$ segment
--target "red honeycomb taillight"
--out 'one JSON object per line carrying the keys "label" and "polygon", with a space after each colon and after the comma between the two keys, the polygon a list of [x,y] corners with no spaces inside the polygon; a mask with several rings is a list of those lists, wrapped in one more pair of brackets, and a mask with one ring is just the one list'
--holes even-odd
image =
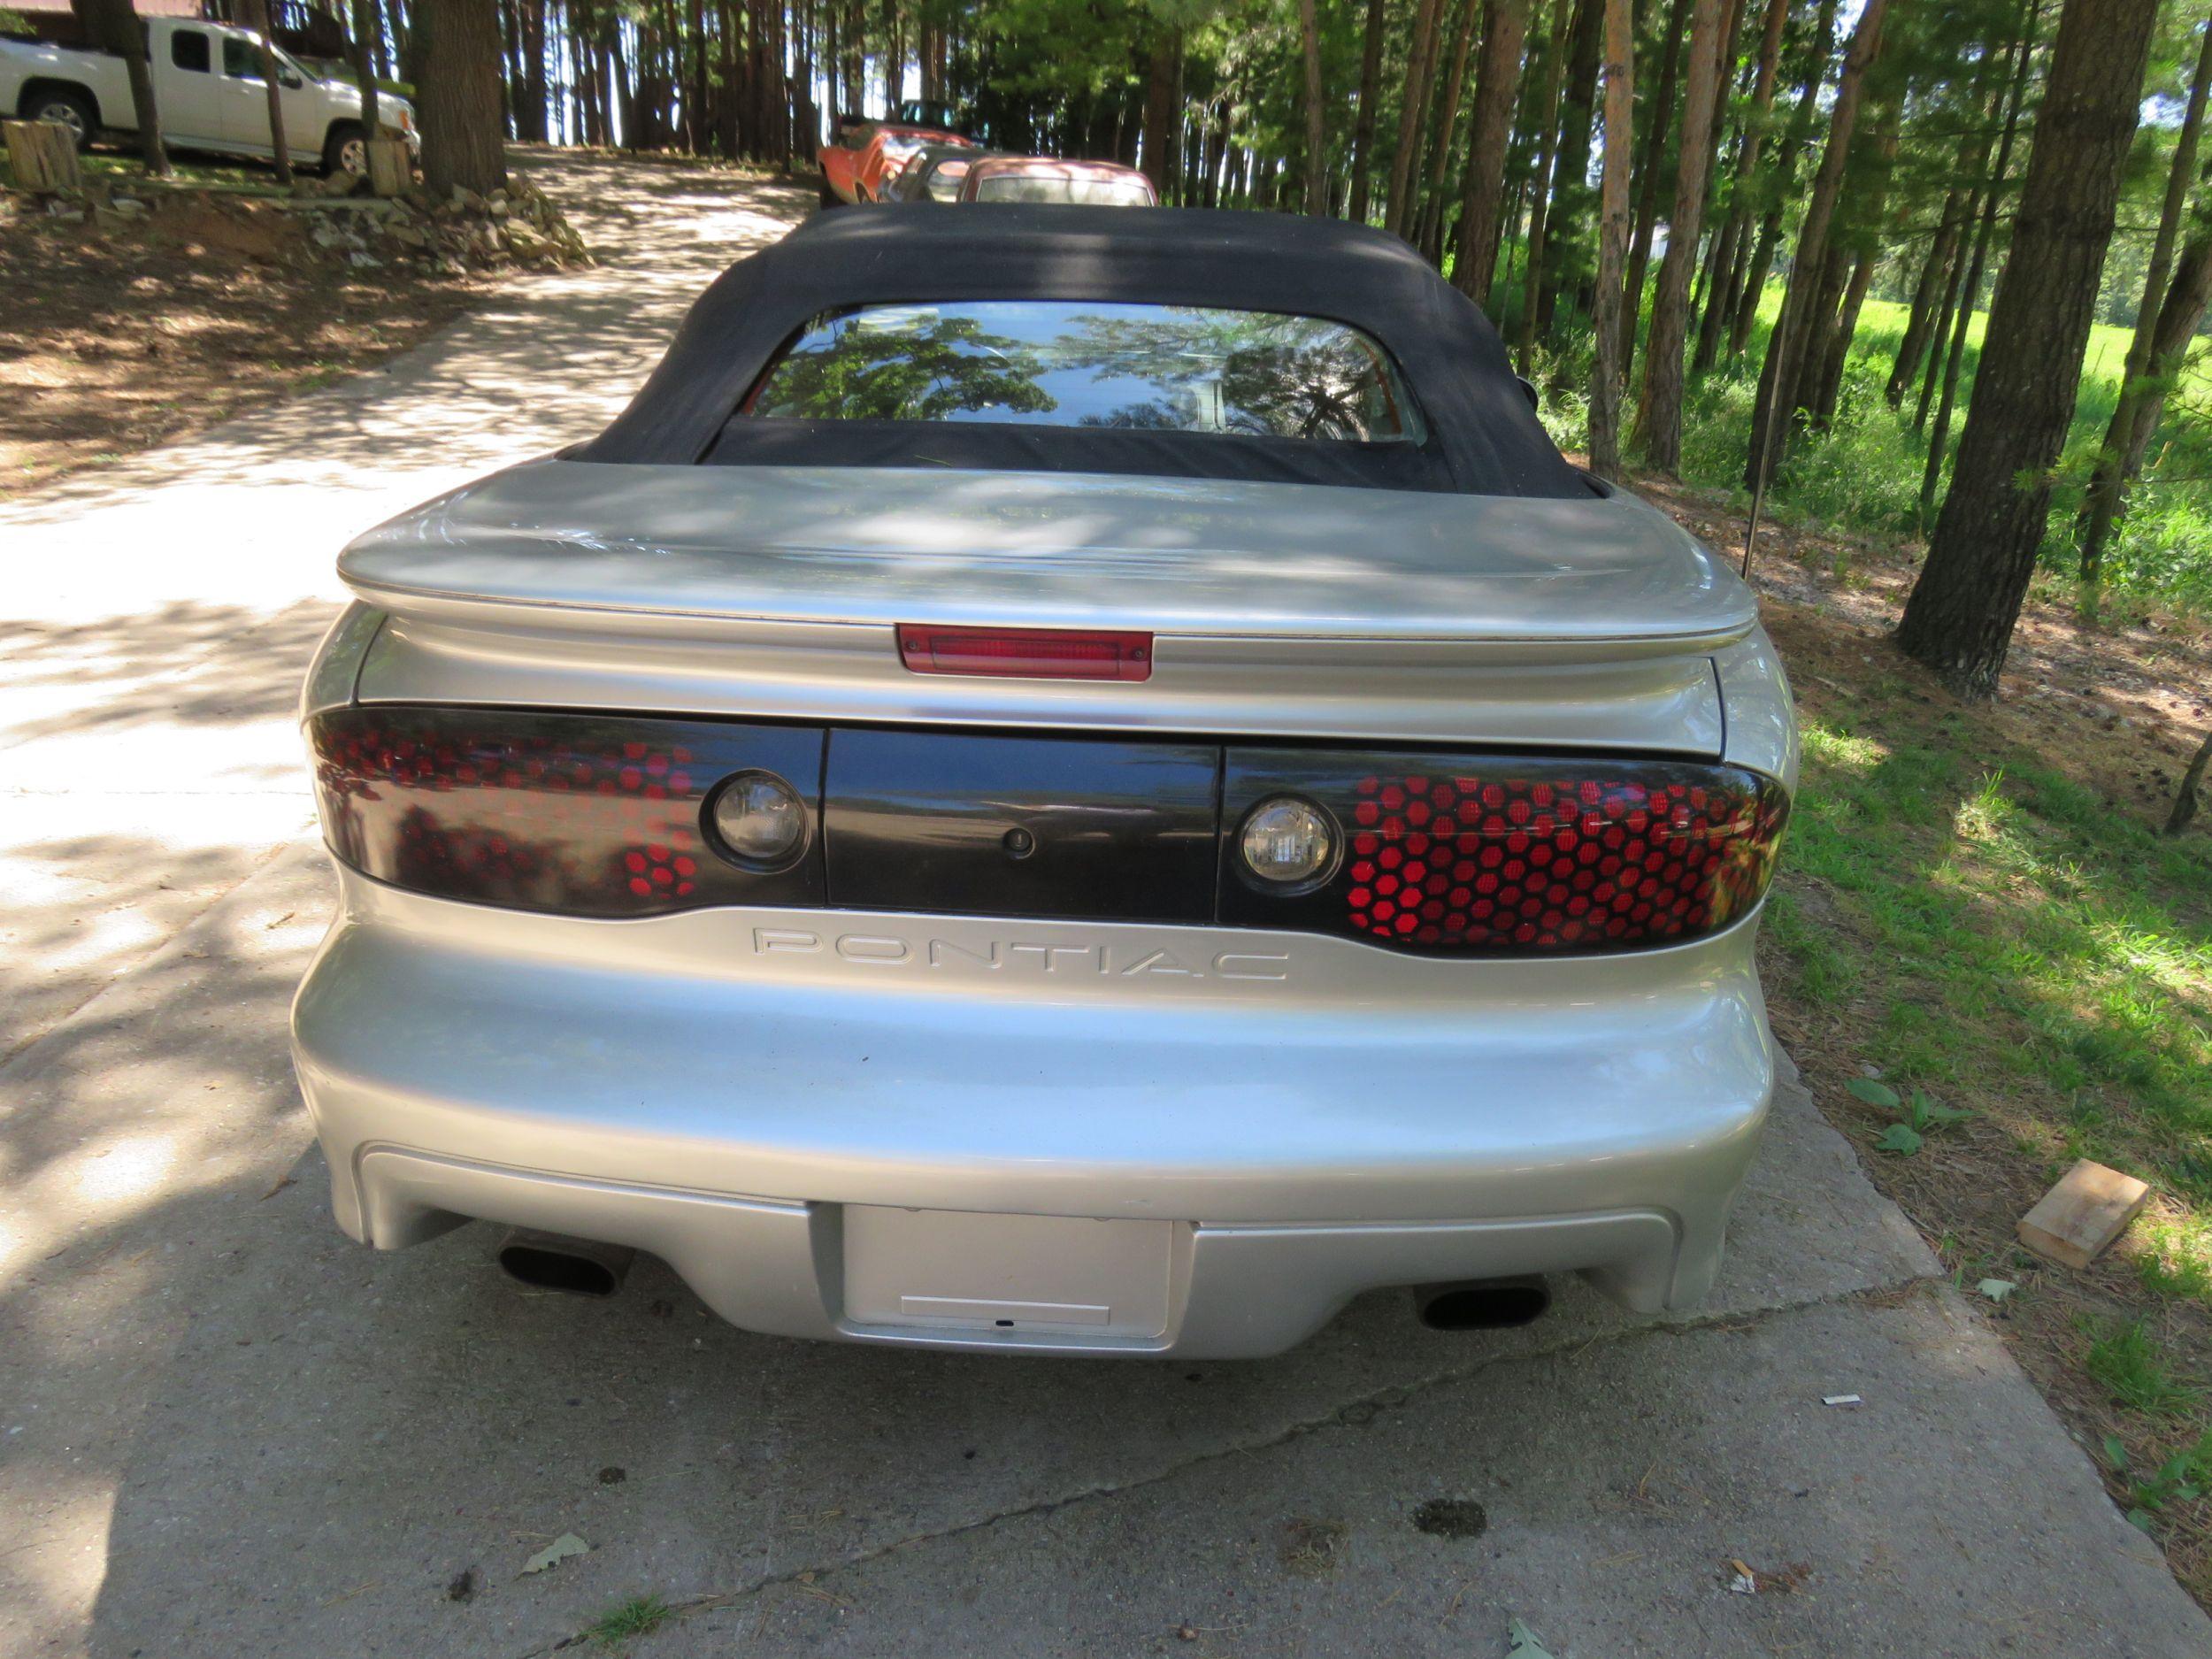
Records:
{"label": "red honeycomb taillight", "polygon": [[1227,808],[1233,814],[1264,798],[1302,795],[1331,811],[1340,825],[1346,849],[1333,876],[1320,889],[1286,900],[1233,868],[1224,884],[1223,919],[1327,929],[1415,951],[1475,955],[1627,949],[1691,940],[1719,930],[1751,910],[1766,889],[1778,855],[1789,803],[1780,784],[1744,769],[1663,761],[1586,763],[1504,757],[1403,757],[1387,764],[1313,753],[1293,757],[1232,751]]}
{"label": "red honeycomb taillight", "polygon": [[773,772],[810,804],[818,799],[821,731],[638,718],[405,706],[370,706],[326,711],[308,722],[318,799],[327,841],[339,857],[372,876],[418,893],[572,915],[638,916],[720,903],[819,904],[823,874],[818,854],[770,873],[741,866],[720,855],[703,824],[703,808],[722,780],[743,772]]}

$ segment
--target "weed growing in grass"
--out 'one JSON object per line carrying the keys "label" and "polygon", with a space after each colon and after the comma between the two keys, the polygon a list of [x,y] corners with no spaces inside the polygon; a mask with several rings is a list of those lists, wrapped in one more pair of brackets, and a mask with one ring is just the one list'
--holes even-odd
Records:
{"label": "weed growing in grass", "polygon": [[2117,1436],[2105,1435],[2102,1447],[2111,1470],[2128,1482],[2128,1520],[2147,1533],[2154,1531],[2156,1519],[2174,1502],[2192,1502],[2204,1495],[2208,1482],[2212,1480],[2212,1431],[2190,1446],[2174,1454],[2154,1469],[2139,1476],[2133,1474],[2127,1449]]}
{"label": "weed growing in grass", "polygon": [[1895,1090],[1870,1078],[1854,1079],[1846,1086],[1854,1096],[1881,1110],[1899,1111],[1901,1118],[1888,1127],[1876,1142],[1877,1149],[1909,1156],[1919,1152],[1928,1133],[1959,1124],[1973,1115],[1970,1110],[1942,1106],[1924,1090],[1914,1088],[1909,1097],[1901,1097]]}
{"label": "weed growing in grass", "polygon": [[2200,1403],[2203,1391],[2172,1372],[2161,1348],[2142,1320],[2120,1325],[2092,1342],[2083,1361],[2087,1371],[2120,1404],[2151,1417],[2179,1416]]}
{"label": "weed growing in grass", "polygon": [[589,1627],[588,1635],[602,1646],[613,1647],[631,1640],[650,1634],[672,1617],[675,1610],[656,1594],[630,1598],[607,1611]]}

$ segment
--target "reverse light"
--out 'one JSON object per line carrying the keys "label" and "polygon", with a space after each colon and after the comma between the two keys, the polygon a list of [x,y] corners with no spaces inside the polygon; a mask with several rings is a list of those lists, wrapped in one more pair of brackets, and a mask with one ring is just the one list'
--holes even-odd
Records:
{"label": "reverse light", "polygon": [[911,672],[937,674],[1133,681],[1149,680],[1153,658],[1153,635],[1148,632],[957,627],[900,624],[896,632],[902,663]]}
{"label": "reverse light", "polygon": [[787,866],[803,850],[808,835],[810,814],[806,804],[783,779],[767,772],[751,771],[737,774],[718,787],[710,806],[710,819],[723,850],[741,865],[768,872]]}
{"label": "reverse light", "polygon": [[1325,811],[1297,797],[1279,796],[1262,802],[1245,819],[1238,849],[1246,866],[1255,878],[1278,890],[1299,889],[1317,884],[1329,874],[1340,852],[1336,826]]}

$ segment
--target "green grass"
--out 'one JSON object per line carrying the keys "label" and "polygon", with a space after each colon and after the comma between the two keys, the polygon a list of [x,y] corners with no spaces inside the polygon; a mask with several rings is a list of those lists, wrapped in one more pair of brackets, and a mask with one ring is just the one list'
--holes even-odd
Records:
{"label": "green grass", "polygon": [[649,1594],[630,1598],[605,1612],[589,1626],[587,1633],[600,1645],[611,1647],[653,1632],[674,1616],[675,1609],[657,1594]]}
{"label": "green grass", "polygon": [[2151,1417],[2181,1416],[2201,1402],[2201,1391],[2175,1376],[2146,1326],[2139,1321],[2121,1326],[2092,1342],[2085,1360],[2085,1370],[2122,1405]]}
{"label": "green grass", "polygon": [[[1876,706],[1863,730],[1850,711],[1832,709],[1806,726],[1808,783],[1792,826],[1789,866],[1844,897],[1864,940],[1858,950],[1805,918],[1786,893],[1775,910],[1775,941],[1796,969],[1796,995],[1816,1008],[1872,995],[1877,1016],[1871,1037],[1885,1071],[1938,1088],[1969,1086],[2016,1117],[2047,1105],[2062,1132],[2053,1156],[2089,1156],[2132,1171],[2212,1209],[2212,865],[2189,842],[2169,842],[2032,754],[1993,757],[1941,716],[1929,732],[1901,731]],[[2211,1218],[2204,1227],[2169,1230],[2157,1277],[2162,1286],[2212,1300]]]}

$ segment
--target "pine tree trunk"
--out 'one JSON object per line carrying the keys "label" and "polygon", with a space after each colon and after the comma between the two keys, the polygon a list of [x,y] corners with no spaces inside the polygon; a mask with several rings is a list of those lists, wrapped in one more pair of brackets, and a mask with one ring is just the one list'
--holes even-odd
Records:
{"label": "pine tree trunk", "polygon": [[[1419,0],[1405,69],[1405,88],[1385,211],[1385,228],[1404,235],[1410,223],[1410,197],[1417,177],[1414,165],[1426,110],[1426,96],[1435,50],[1440,0]],[[1317,59],[1313,83],[1317,85]]]}
{"label": "pine tree trunk", "polygon": [[1440,101],[1431,143],[1432,158],[1421,217],[1422,233],[1417,242],[1431,263],[1440,265],[1445,213],[1443,188],[1453,151],[1453,144],[1471,49],[1482,16],[1482,0],[1460,0],[1459,24],[1451,62]]}
{"label": "pine tree trunk", "polygon": [[363,102],[363,123],[371,138],[380,132],[379,97],[373,53],[381,31],[377,0],[351,0],[351,20],[354,71],[360,85]]}
{"label": "pine tree trunk", "polygon": [[484,195],[506,184],[500,111],[500,40],[495,0],[420,0],[414,31],[420,37],[421,71],[416,89],[421,122],[423,165],[426,188],[434,197],[443,197],[457,186]]}
{"label": "pine tree trunk", "polygon": [[677,34],[677,78],[681,85],[682,120],[686,147],[694,156],[708,154],[713,129],[709,91],[709,52],[703,0],[687,0],[687,27]]}
{"label": "pine tree trunk", "polygon": [[1744,242],[1749,230],[1753,190],[1772,104],[1790,0],[1770,0],[1763,27],[1760,52],[1755,67],[1751,106],[1738,151],[1727,219],[1722,229],[1716,266],[1722,279],[1708,298],[1701,321],[1693,369],[1701,373],[1715,363],[1737,304],[1739,275],[1747,267]]}
{"label": "pine tree trunk", "polygon": [[1182,50],[1181,30],[1160,25],[1155,28],[1147,56],[1142,151],[1144,173],[1152,181],[1164,205],[1176,202],[1179,164],[1180,111],[1177,108]]}
{"label": "pine tree trunk", "polygon": [[1740,357],[1747,349],[1778,247],[1783,213],[1778,204],[1770,208],[1763,219],[1755,247],[1736,295],[1734,316],[1729,326],[1727,352],[1731,359]]}
{"label": "pine tree trunk", "polygon": [[73,0],[73,11],[90,38],[99,42],[107,52],[123,58],[132,97],[138,146],[147,172],[156,177],[169,178],[172,169],[164,143],[156,91],[147,57],[147,35],[128,0]]}
{"label": "pine tree trunk", "polygon": [[2081,579],[2093,589],[2101,578],[2102,553],[2116,515],[2116,495],[2123,479],[2122,460],[2136,420],[2136,409],[2152,392],[2145,380],[2153,358],[2153,338],[2195,167],[2197,150],[2212,73],[2212,25],[2207,26],[2169,178],[2123,378],[2121,396],[2110,419],[2078,522]]}
{"label": "pine tree trunk", "polygon": [[1212,108],[1207,129],[1202,194],[1202,205],[1210,209],[1225,205],[1225,176],[1231,154],[1231,105],[1226,98],[1217,100]]}
{"label": "pine tree trunk", "polygon": [[1580,256],[1584,228],[1594,206],[1594,196],[1586,180],[1595,118],[1597,76],[1601,54],[1603,0],[1579,0],[1576,12],[1559,124],[1559,147],[1552,174],[1552,191],[1544,256],[1539,265],[1536,318],[1539,337],[1552,338],[1559,299],[1568,274],[1569,261]]}
{"label": "pine tree trunk", "polygon": [[1671,476],[1679,467],[1685,348],[1691,275],[1697,263],[1715,88],[1725,41],[1720,0],[1694,0],[1677,186],[1669,226],[1669,243],[1661,264],[1647,342],[1645,373],[1633,441],[1652,467]]}
{"label": "pine tree trunk", "polygon": [[1838,0],[1820,0],[1809,62],[1783,149],[1770,172],[1778,193],[1768,204],[1754,257],[1740,295],[1729,336],[1728,353],[1732,358],[1741,356],[1748,344],[1779,243],[1785,199],[1791,194],[1800,158],[1810,142],[1818,114],[1818,98],[1834,49],[1834,27]]}
{"label": "pine tree trunk", "polygon": [[1993,300],[1978,380],[1952,482],[1899,632],[1900,646],[1966,697],[1993,697],[2045,528],[2055,465],[2070,420],[2126,159],[2135,132],[2157,0],[2067,0],[2059,26],[2008,257]]}
{"label": "pine tree trunk", "polygon": [[1843,376],[1856,326],[1876,269],[1877,257],[1874,252],[1862,251],[1855,257],[1836,324],[1828,334],[1819,372],[1808,406],[1813,429],[1825,431],[1832,425],[1839,403]]}
{"label": "pine tree trunk", "polygon": [[1720,158],[1724,147],[1727,111],[1740,53],[1740,42],[1746,0],[1727,0],[1726,15],[1716,70],[1700,223],[1711,228],[1704,237],[1703,261],[1695,270],[1687,318],[1701,320],[1718,279],[1717,274],[1725,270],[1722,227],[1712,221],[1722,180]]}
{"label": "pine tree trunk", "polygon": [[1554,18],[1548,45],[1538,160],[1530,182],[1531,204],[1521,284],[1521,307],[1517,326],[1518,371],[1525,376],[1531,370],[1538,325],[1538,285],[1546,247],[1551,186],[1556,156],[1558,108],[1565,78],[1567,42],[1574,8],[1573,0],[1553,0]]}
{"label": "pine tree trunk", "polygon": [[1606,0],[1604,27],[1604,145],[1601,189],[1599,254],[1594,301],[1595,336],[1589,421],[1591,469],[1598,476],[1609,481],[1619,477],[1618,418],[1623,383],[1625,279],[1630,212],[1629,188],[1632,149],[1632,85],[1633,25],[1628,0]]}
{"label": "pine tree trunk", "polygon": [[[1305,87],[1305,149],[1304,211],[1310,216],[1319,217],[1326,214],[1327,188],[1322,72],[1315,0],[1299,0]],[[1432,12],[1434,0],[1427,0]]]}
{"label": "pine tree trunk", "polygon": [[1479,305],[1486,305],[1497,261],[1512,117],[1520,76],[1522,53],[1529,16],[1529,0],[1490,0],[1481,54],[1479,58],[1454,277],[1455,285]]}
{"label": "pine tree trunk", "polygon": [[1878,250],[1883,211],[1898,142],[1897,107],[1893,102],[1863,123],[1847,170],[1830,243],[1827,270],[1807,326],[1800,357],[1797,380],[1786,408],[1802,411],[1807,430],[1824,430],[1832,411],[1843,362],[1864,292],[1861,288],[1855,303],[1850,291],[1860,270],[1859,255],[1870,245]]}
{"label": "pine tree trunk", "polygon": [[264,83],[267,120],[275,169],[280,186],[288,188],[293,181],[293,169],[282,112],[281,87],[273,39],[273,21],[266,0],[248,0],[244,11],[249,27],[256,32],[258,66]]}
{"label": "pine tree trunk", "polygon": [[1353,146],[1351,190],[1348,216],[1356,223],[1366,224],[1369,217],[1371,172],[1381,58],[1387,19],[1387,0],[1368,0]]}
{"label": "pine tree trunk", "polygon": [[1635,219],[1625,279],[1624,313],[1627,319],[1622,373],[1627,375],[1632,358],[1651,247],[1655,238],[1666,141],[1671,128],[1682,48],[1691,12],[1691,0],[1673,0],[1663,42],[1659,73],[1637,170]]}
{"label": "pine tree trunk", "polygon": [[519,0],[524,63],[523,104],[518,117],[518,134],[530,142],[545,142],[549,136],[546,0]]}
{"label": "pine tree trunk", "polygon": [[2093,526],[2101,550],[2124,514],[2128,488],[2140,472],[2166,400],[2185,362],[2212,298],[2212,225],[2199,229],[2177,258],[2154,328],[2152,349],[2140,395],[2125,402],[2131,425],[2117,435],[2108,431],[2089,490],[2088,505],[2106,517]]}
{"label": "pine tree trunk", "polygon": [[[2022,33],[2016,48],[2006,114],[1994,168],[1983,196],[1982,214],[1957,301],[1947,352],[1938,351],[1943,357],[1940,396],[1928,444],[1917,507],[1917,523],[1924,529],[1930,522],[1947,450],[1950,423],[1956,402],[1969,333],[1994,232],[2027,84],[2031,77],[2037,18],[2036,0],[2027,0],[2022,13]],[[1925,414],[1931,389],[1937,384],[1932,362],[1930,380],[1924,388],[1920,414]]]}
{"label": "pine tree trunk", "polygon": [[1768,342],[1747,446],[1746,486],[1756,495],[1779,457],[1789,415],[1787,393],[1795,384],[1815,287],[1824,268],[1827,240],[1846,166],[1867,71],[1878,51],[1888,0],[1865,0],[1839,84],[1827,142],[1799,238],[1779,317]]}
{"label": "pine tree trunk", "polygon": [[1924,433],[1937,388],[1942,378],[1954,319],[1970,260],[1969,245],[1965,240],[1968,229],[1979,225],[1985,189],[1978,188],[1970,192],[1959,231],[1960,242],[1952,259],[1930,339],[1912,426],[1915,434]]}
{"label": "pine tree trunk", "polygon": [[1970,195],[1955,188],[1947,194],[1939,223],[1913,292],[1908,322],[1885,393],[1886,401],[1893,410],[1901,407],[1903,397],[1919,371],[1942,289],[1956,257],[1961,219]]}

